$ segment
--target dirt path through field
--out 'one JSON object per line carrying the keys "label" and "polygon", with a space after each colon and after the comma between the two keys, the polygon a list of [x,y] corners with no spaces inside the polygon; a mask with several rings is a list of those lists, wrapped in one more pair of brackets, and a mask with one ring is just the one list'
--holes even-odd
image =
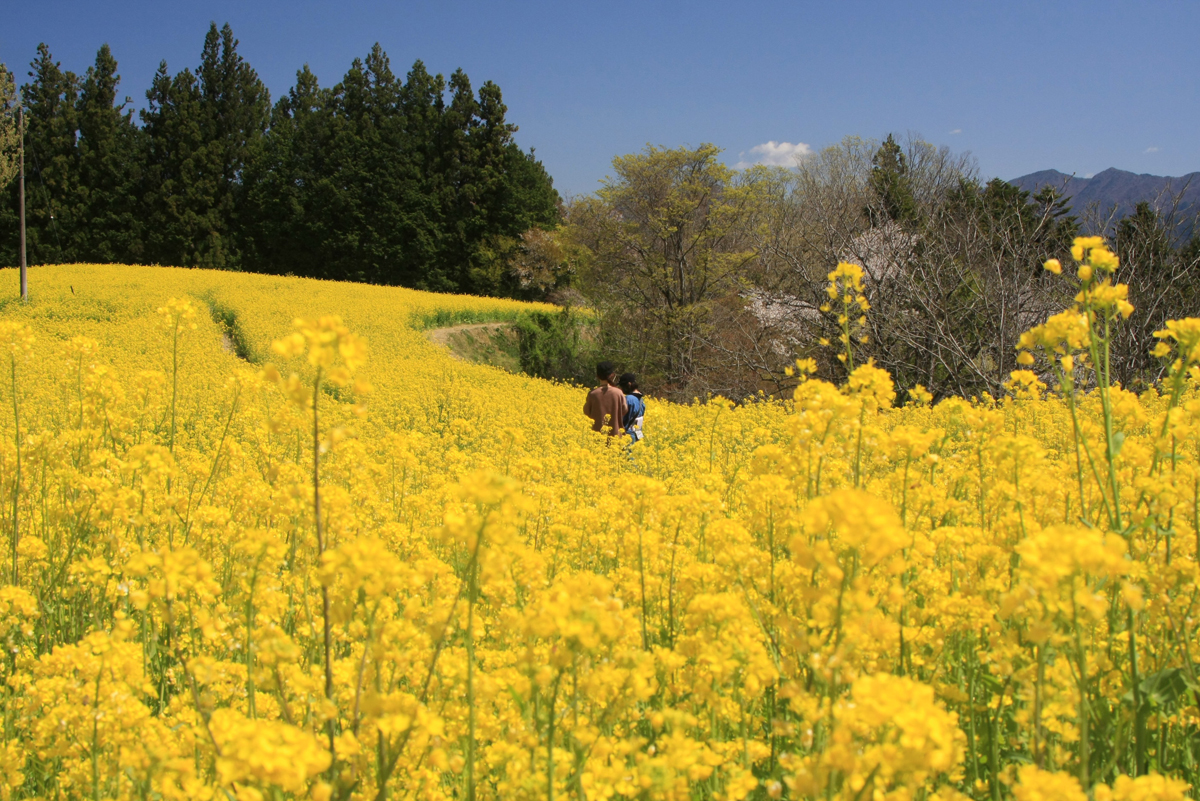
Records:
{"label": "dirt path through field", "polygon": [[431,342],[447,348],[453,358],[465,360],[463,356],[456,352],[451,342],[451,338],[459,334],[468,333],[479,336],[491,336],[512,325],[511,323],[501,322],[485,323],[467,324],[426,330],[426,335]]}

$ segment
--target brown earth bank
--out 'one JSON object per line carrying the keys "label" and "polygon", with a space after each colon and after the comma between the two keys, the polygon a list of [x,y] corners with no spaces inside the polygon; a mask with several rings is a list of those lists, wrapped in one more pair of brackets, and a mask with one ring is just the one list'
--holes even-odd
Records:
{"label": "brown earth bank", "polygon": [[491,365],[514,372],[521,371],[516,331],[510,322],[464,324],[427,330],[426,334],[430,341],[448,349],[452,357],[464,361]]}

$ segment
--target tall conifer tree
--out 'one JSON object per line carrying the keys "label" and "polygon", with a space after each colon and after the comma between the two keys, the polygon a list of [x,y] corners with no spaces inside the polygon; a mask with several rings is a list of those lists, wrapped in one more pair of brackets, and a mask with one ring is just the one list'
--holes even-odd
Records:
{"label": "tall conifer tree", "polygon": [[453,291],[458,288],[448,280],[442,269],[436,267],[444,241],[445,212],[439,196],[436,176],[440,167],[438,131],[446,109],[445,96],[446,82],[441,74],[431,75],[422,61],[416,60],[408,72],[400,94],[400,110],[404,132],[406,181],[399,199],[399,245],[403,253],[403,271],[400,276],[402,282],[415,287]]}
{"label": "tall conifer tree", "polygon": [[116,103],[118,85],[117,62],[106,43],[98,52],[94,66],[89,68],[83,81],[77,104],[79,177],[78,197],[82,218],[78,238],[79,258],[86,261],[107,262],[139,262],[144,254],[142,241],[144,234],[138,196],[141,167],[141,132],[133,123],[132,112],[126,110],[126,103]]}
{"label": "tall conifer tree", "polygon": [[17,107],[16,77],[4,64],[0,62],[0,265],[14,265],[18,263],[17,212],[17,177],[19,170],[19,135]]}
{"label": "tall conifer tree", "polygon": [[82,212],[79,200],[79,163],[76,145],[79,80],[73,72],[61,70],[61,63],[54,61],[47,44],[39,44],[29,75],[33,80],[21,88],[26,114],[26,211],[28,256],[31,263],[77,261]]}
{"label": "tall conifer tree", "polygon": [[242,214],[243,256],[247,270],[314,276],[325,275],[326,242],[330,234],[327,215],[331,207],[331,190],[336,184],[328,174],[328,146],[331,130],[330,91],[320,87],[317,78],[306,65],[298,72],[294,87],[274,105],[268,134],[254,152],[244,172],[245,202]]}
{"label": "tall conifer tree", "polygon": [[241,181],[247,161],[266,130],[269,112],[269,94],[253,69],[237,54],[237,42],[228,23],[219,32],[214,22],[206,35],[200,65],[195,74],[186,69],[170,79],[163,61],[148,94],[148,109],[142,113],[148,140],[147,196],[153,225],[147,241],[150,259],[164,263],[221,268],[240,267],[237,246],[238,213],[244,198]]}
{"label": "tall conifer tree", "polygon": [[873,224],[880,224],[891,221],[907,226],[915,225],[919,218],[918,207],[909,184],[907,160],[901,147],[896,143],[893,135],[889,134],[872,159],[872,168],[868,181],[878,201],[866,210]]}
{"label": "tall conifer tree", "polygon": [[188,68],[171,77],[164,60],[159,66],[147,95],[148,107],[140,113],[147,139],[144,178],[147,227],[145,245],[147,258],[150,262],[172,265],[192,266],[198,263],[197,240],[206,236],[211,227],[208,217],[215,193],[215,176],[206,168],[203,133],[200,121],[200,91],[195,77]]}

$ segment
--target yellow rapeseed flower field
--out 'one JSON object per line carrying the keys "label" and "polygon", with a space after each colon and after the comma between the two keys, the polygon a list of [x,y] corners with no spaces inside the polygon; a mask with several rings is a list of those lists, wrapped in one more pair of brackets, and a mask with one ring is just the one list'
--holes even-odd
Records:
{"label": "yellow rapeseed flower field", "polygon": [[1079,286],[1075,305],[1027,333],[1006,398],[918,400],[899,408],[888,373],[855,358],[859,315],[869,312],[858,270],[841,264],[829,276],[849,381],[835,387],[801,361],[793,400],[650,405],[646,439],[630,449],[589,431],[581,390],[455,361],[424,338],[421,327],[511,317],[525,304],[310,280],[152,267],[73,265],[33,269],[34,301],[0,300],[0,799],[747,799],[1179,799],[1192,797],[1200,754],[1197,659],[1200,618],[1200,320],[1173,321],[1159,334],[1166,379],[1140,396],[1107,381],[1108,341],[1131,310],[1102,240],[1078,239],[1075,271],[1046,267]]}

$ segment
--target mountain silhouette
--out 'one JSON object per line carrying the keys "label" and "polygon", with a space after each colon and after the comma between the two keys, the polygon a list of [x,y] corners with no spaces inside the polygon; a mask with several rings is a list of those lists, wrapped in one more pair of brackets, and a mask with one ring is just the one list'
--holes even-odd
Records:
{"label": "mountain silhouette", "polygon": [[1179,201],[1175,208],[1175,222],[1189,233],[1200,210],[1200,171],[1177,177],[1149,175],[1109,168],[1088,178],[1075,177],[1052,169],[1039,171],[1013,179],[1008,182],[1035,195],[1045,185],[1052,186],[1068,199],[1068,204],[1076,215],[1082,214],[1091,206],[1107,217],[1115,208],[1114,220],[1131,214],[1139,202],[1148,202],[1162,214],[1169,214],[1177,196]]}

